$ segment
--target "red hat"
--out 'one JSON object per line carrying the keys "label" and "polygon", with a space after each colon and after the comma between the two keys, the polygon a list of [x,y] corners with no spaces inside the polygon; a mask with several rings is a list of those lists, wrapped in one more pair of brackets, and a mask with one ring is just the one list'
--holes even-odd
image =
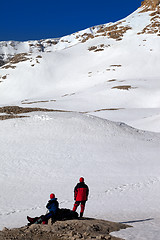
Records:
{"label": "red hat", "polygon": [[50,199],[54,199],[55,198],[55,194],[51,193],[50,195]]}
{"label": "red hat", "polygon": [[84,178],[82,176],[79,180],[80,182],[84,182]]}

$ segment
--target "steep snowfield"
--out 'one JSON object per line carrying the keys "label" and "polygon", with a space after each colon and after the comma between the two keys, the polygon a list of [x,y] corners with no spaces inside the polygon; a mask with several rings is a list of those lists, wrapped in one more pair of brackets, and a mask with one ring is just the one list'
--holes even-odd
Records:
{"label": "steep snowfield", "polygon": [[[122,41],[116,42],[102,38],[90,40],[85,44],[80,44],[68,49],[60,51],[48,53],[41,53],[42,58],[37,58],[38,54],[34,55],[27,61],[18,63],[15,69],[1,69],[1,76],[7,76],[0,84],[0,101],[1,105],[9,105],[13,104],[27,106],[27,103],[38,102],[38,106],[50,108],[87,112],[92,112],[103,109],[118,108],[121,116],[121,108],[126,109],[148,109],[148,113],[151,114],[152,109],[160,109],[160,83],[159,78],[160,74],[159,61],[159,54],[160,50],[159,39],[153,36],[151,40],[148,36],[138,37],[133,35],[129,42],[129,36]],[[107,45],[111,43],[111,47],[105,48],[104,51],[98,52],[88,51],[88,47],[99,45],[99,43]],[[127,121],[128,116],[126,114],[124,121]],[[31,105],[37,107],[37,103]],[[152,45],[152,52],[150,50]],[[44,103],[43,101],[49,101]]]}
{"label": "steep snowfield", "polygon": [[[28,118],[0,121],[0,127],[1,131],[0,138],[0,154],[1,158],[0,177],[1,190],[0,199],[0,227],[16,227],[26,224],[26,215],[34,216],[45,213],[45,206],[50,192],[55,192],[59,200],[61,207],[73,208],[73,188],[81,175],[85,177],[86,181],[90,188],[90,196],[86,208],[85,216],[89,216],[123,222],[141,220],[152,218],[151,223],[155,227],[160,212],[159,201],[160,194],[159,189],[160,185],[159,170],[160,138],[159,134],[140,131],[130,127],[121,123],[116,123],[87,115],[72,113],[32,113]],[[137,234],[137,227],[125,231],[122,235],[127,236],[127,231],[130,231],[134,236],[133,240]],[[143,223],[144,227],[139,234],[143,234],[145,227],[149,221]]]}
{"label": "steep snowfield", "polygon": [[[101,109],[118,109],[119,118],[123,114],[123,121],[127,123],[128,116],[127,113],[131,109],[147,109],[147,115],[153,116],[155,125],[159,125],[159,121],[157,117],[152,114],[154,108],[159,115],[160,101],[160,70],[159,66],[160,58],[159,54],[160,50],[159,37],[157,34],[141,34],[144,28],[151,22],[151,18],[156,18],[154,11],[141,13],[142,9],[138,9],[134,13],[118,22],[106,24],[92,28],[55,40],[29,41],[24,43],[12,42],[2,42],[3,47],[0,48],[3,53],[12,52],[19,53],[23,52],[27,54],[23,56],[16,55],[15,59],[1,67],[0,78],[0,105],[20,105],[29,103],[29,106],[38,106],[50,108],[93,113],[98,110],[95,115],[101,116]],[[109,35],[104,36],[106,29],[112,28],[111,35],[120,29],[124,29],[129,26],[125,33],[117,33],[120,40],[109,37]],[[138,125],[140,119],[142,127],[143,125],[144,114],[141,119],[137,118],[138,123],[133,122],[133,127]],[[150,130],[159,131],[159,127],[143,127],[143,129]],[[126,109],[126,115],[120,109]],[[152,120],[146,124],[152,126]],[[50,43],[58,41],[56,45]],[[134,114],[131,123],[131,125],[134,119]],[[112,120],[118,120],[112,117]]]}

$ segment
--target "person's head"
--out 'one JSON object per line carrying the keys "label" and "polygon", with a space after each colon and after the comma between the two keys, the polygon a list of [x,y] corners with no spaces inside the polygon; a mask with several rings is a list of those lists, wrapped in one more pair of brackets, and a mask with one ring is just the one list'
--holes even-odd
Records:
{"label": "person's head", "polygon": [[54,199],[55,198],[55,194],[53,193],[50,194],[50,199]]}
{"label": "person's head", "polygon": [[84,182],[84,178],[82,176],[79,180],[80,183]]}

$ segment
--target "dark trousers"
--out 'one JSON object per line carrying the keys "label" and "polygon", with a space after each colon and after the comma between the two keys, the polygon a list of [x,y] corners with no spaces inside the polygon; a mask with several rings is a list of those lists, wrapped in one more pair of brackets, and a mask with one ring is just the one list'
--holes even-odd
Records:
{"label": "dark trousers", "polygon": [[44,224],[47,224],[49,219],[51,218],[52,219],[52,223],[56,221],[56,214],[52,213],[54,212],[50,212],[48,213],[44,216],[43,216],[42,220]]}
{"label": "dark trousers", "polygon": [[82,216],[85,208],[86,201],[75,201],[73,209],[73,211],[77,211],[76,210],[79,205],[81,205],[81,209],[80,212]]}

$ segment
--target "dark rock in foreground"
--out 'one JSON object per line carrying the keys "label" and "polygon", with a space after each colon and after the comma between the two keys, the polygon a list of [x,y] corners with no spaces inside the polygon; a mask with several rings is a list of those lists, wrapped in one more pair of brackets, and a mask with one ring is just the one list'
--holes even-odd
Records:
{"label": "dark rock in foreground", "polygon": [[110,236],[109,233],[115,231],[119,231],[120,229],[124,229],[128,227],[130,227],[126,225],[107,221],[88,218],[84,218],[76,220],[59,221],[55,222],[52,226],[50,223],[47,225],[40,225],[34,224],[30,226],[26,226],[19,228],[12,229],[10,230],[5,228],[3,231],[0,231],[0,240],[12,240],[10,239],[25,240],[59,240],[61,239],[66,240],[91,239],[102,239],[106,240],[108,239],[113,240],[120,239]]}

